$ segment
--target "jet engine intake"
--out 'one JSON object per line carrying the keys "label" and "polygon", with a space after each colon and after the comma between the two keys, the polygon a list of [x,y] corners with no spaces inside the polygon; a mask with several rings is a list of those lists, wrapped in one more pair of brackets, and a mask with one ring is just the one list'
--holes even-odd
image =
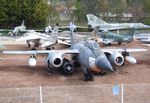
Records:
{"label": "jet engine intake", "polygon": [[53,55],[48,58],[48,63],[50,64],[47,64],[53,67],[57,67],[55,68],[61,67],[62,63],[63,65],[63,60],[61,56],[57,55]]}
{"label": "jet engine intake", "polygon": [[124,57],[119,53],[115,53],[111,55],[108,57],[108,61],[109,60],[111,64],[118,66],[119,66],[123,65],[124,61]]}

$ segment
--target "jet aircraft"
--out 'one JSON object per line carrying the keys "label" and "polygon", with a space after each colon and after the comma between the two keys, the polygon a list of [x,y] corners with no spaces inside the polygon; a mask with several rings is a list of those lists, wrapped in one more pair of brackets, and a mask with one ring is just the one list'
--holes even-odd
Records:
{"label": "jet aircraft", "polygon": [[98,32],[98,28],[97,30],[95,29],[94,28],[94,33],[97,33],[95,35],[99,36],[98,37],[98,38],[102,38],[102,41],[101,42],[106,45],[111,45],[112,42],[117,42],[119,46],[122,42],[124,42],[129,43],[133,41],[133,36],[136,32],[137,30],[136,29],[132,29],[127,33],[121,34],[117,34],[112,32],[106,31]]}
{"label": "jet aircraft", "polygon": [[[144,49],[103,49],[99,47],[98,43],[92,40],[89,40],[76,42],[74,38],[74,28],[71,24],[70,26],[71,46],[69,49],[59,50],[41,50],[23,51],[3,51],[4,54],[20,54],[24,55],[26,54],[31,55],[29,61],[29,65],[31,66],[35,66],[36,64],[36,54],[47,54],[46,62],[48,66],[48,73],[50,73],[52,68],[59,68],[64,72],[69,74],[73,72],[75,68],[75,64],[79,64],[84,74],[85,80],[85,81],[94,80],[92,72],[93,70],[96,71],[100,72],[107,71],[114,71],[112,65],[115,65],[120,66],[124,64],[125,60],[133,64],[136,63],[136,59],[130,55],[130,52],[147,51]],[[71,55],[71,58],[69,59],[65,58],[66,53]]]}
{"label": "jet aircraft", "polygon": [[31,44],[33,44],[32,50],[35,50],[37,46],[38,48],[39,46],[47,49],[48,50],[52,49],[53,47],[54,49],[55,44],[58,43],[68,45],[70,45],[70,37],[64,37],[58,36],[58,28],[56,25],[55,28],[51,31],[53,32],[49,34],[51,35],[48,35],[44,33],[40,33],[36,32],[33,30],[31,30],[26,33],[21,37],[15,40],[18,41],[26,41],[29,48],[30,46],[31,48]]}
{"label": "jet aircraft", "polygon": [[140,39],[141,42],[148,44],[150,44],[150,37],[146,38]]}
{"label": "jet aircraft", "polygon": [[89,29],[91,30],[97,27],[99,27],[99,30],[105,31],[110,30],[115,30],[124,29],[137,28],[137,29],[144,28],[150,28],[150,26],[146,25],[145,25],[142,23],[108,23],[104,21],[92,14],[87,14],[86,17],[87,15],[88,25]]}
{"label": "jet aircraft", "polygon": [[12,35],[16,35],[17,37],[17,34],[21,32],[26,31],[26,26],[24,25],[24,21],[23,19],[21,26],[19,26],[15,27],[13,31],[12,30]]}

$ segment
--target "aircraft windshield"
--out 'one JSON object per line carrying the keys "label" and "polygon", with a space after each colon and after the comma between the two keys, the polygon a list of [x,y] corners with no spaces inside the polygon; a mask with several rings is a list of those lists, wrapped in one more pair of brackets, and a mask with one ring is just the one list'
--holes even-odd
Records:
{"label": "aircraft windshield", "polygon": [[91,49],[99,49],[99,44],[96,42],[92,41],[88,41],[87,43],[86,41],[86,46],[90,48]]}

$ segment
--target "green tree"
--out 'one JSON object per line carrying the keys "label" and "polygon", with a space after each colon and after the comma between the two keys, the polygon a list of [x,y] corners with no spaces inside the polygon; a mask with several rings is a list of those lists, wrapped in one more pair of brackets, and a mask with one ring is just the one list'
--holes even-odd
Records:
{"label": "green tree", "polygon": [[47,18],[49,11],[49,7],[46,1],[44,0],[0,0],[0,5],[1,3],[0,10],[0,26],[3,28],[14,28],[14,26],[20,25],[22,21],[23,20],[24,20],[26,25],[27,25],[28,29],[29,27],[32,28],[41,27],[45,25],[46,23]]}
{"label": "green tree", "polygon": [[144,0],[144,10],[146,13],[150,13],[150,0]]}

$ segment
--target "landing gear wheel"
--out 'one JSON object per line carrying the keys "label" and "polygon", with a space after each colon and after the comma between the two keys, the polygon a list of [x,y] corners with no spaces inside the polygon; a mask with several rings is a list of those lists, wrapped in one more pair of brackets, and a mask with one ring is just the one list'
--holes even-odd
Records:
{"label": "landing gear wheel", "polygon": [[46,50],[51,50],[51,48],[46,48]]}
{"label": "landing gear wheel", "polygon": [[121,45],[121,42],[118,42],[118,45]]}
{"label": "landing gear wheel", "polygon": [[29,40],[25,41],[27,42],[28,47],[31,47],[30,42]]}
{"label": "landing gear wheel", "polygon": [[32,48],[31,50],[36,50],[36,48]]}
{"label": "landing gear wheel", "polygon": [[107,44],[110,46],[111,46],[111,43]]}

